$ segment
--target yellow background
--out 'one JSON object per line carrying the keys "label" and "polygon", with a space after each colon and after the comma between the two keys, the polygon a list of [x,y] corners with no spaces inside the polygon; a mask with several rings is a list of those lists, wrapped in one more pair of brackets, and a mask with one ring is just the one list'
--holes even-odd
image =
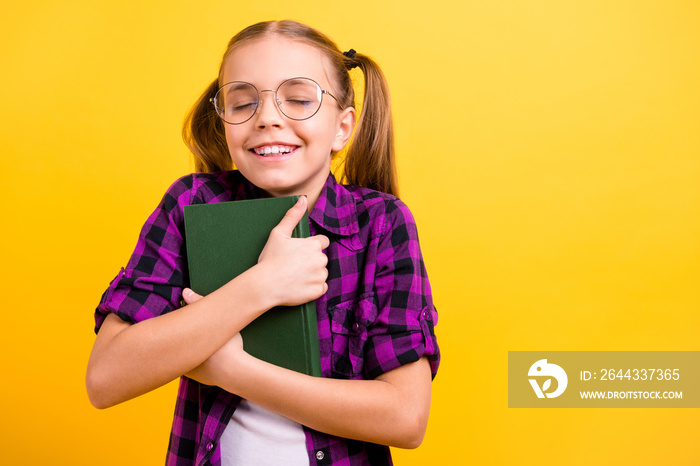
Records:
{"label": "yellow background", "polygon": [[255,2],[225,1],[22,1],[4,6],[0,20],[0,106],[2,194],[0,388],[0,445],[3,464],[104,465],[163,463],[175,394],[175,384],[106,411],[91,408],[84,390],[84,370],[94,336],[92,312],[106,286],[129,256],[141,225],[172,181],[193,168],[179,134],[183,115],[215,73],[227,40],[241,28],[259,20],[291,18],[307,22],[332,36],[344,50],[352,48],[377,58],[391,83],[402,195],[415,214],[440,317],[437,330],[444,361],[434,385],[433,408],[426,440],[418,450],[394,452],[398,465],[446,464],[699,464],[697,409],[521,410],[507,408],[507,350],[699,350],[700,298],[700,3],[694,1],[594,0],[453,1]]}

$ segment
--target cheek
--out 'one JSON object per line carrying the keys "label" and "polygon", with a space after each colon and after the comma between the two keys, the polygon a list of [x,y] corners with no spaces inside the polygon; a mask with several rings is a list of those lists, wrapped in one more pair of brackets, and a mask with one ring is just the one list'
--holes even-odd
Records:
{"label": "cheek", "polygon": [[232,145],[236,140],[236,132],[227,125],[225,132],[225,134],[226,140],[228,145]]}
{"label": "cheek", "polygon": [[331,121],[327,121],[320,118],[305,128],[305,135],[307,140],[311,143],[322,145],[330,145],[335,138],[335,128]]}
{"label": "cheek", "polygon": [[243,139],[241,137],[240,133],[232,130],[226,130],[226,141],[229,151],[232,157],[233,157],[236,152],[242,150]]}

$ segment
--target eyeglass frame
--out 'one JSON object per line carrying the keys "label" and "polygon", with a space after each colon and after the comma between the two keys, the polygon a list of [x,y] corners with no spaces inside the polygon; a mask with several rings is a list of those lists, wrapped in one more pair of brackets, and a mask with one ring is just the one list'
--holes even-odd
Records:
{"label": "eyeglass frame", "polygon": [[[323,95],[327,94],[335,100],[342,110],[343,107],[339,100],[329,91],[322,88],[320,84],[311,78],[299,76],[298,77],[288,78],[281,82],[275,90],[270,89],[266,90],[258,90],[254,84],[244,81],[232,81],[224,84],[218,88],[215,96],[209,99],[215,109],[216,114],[224,123],[232,125],[239,125],[247,122],[255,116],[255,114],[259,113],[263,103],[260,95],[264,92],[274,92],[274,102],[279,112],[286,118],[295,121],[303,121],[311,118],[316,115],[321,108],[323,101]],[[321,92],[321,98],[318,107],[315,112],[307,117],[298,119],[289,117],[281,108],[281,103],[278,98],[277,93],[280,88],[286,83],[296,79],[303,79],[313,82]],[[237,123],[232,123],[225,120],[219,112],[216,102],[219,93],[224,87],[234,83],[240,83],[250,85],[258,94],[257,107],[248,118],[241,122]]]}

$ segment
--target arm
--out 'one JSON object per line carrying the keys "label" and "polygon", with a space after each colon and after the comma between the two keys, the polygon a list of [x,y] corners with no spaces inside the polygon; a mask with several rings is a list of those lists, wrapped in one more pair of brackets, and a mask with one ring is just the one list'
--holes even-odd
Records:
{"label": "arm", "polygon": [[381,375],[374,380],[346,380],[312,377],[272,365],[248,355],[242,348],[242,340],[238,336],[231,340],[204,363],[187,375],[206,384],[216,385],[316,430],[333,435],[403,448],[417,448],[422,441],[427,426],[431,394],[431,375],[430,366],[426,358],[405,365]]}
{"label": "arm", "polygon": [[326,257],[321,250],[328,246],[328,239],[322,236],[303,239],[291,238],[291,232],[306,209],[306,198],[302,197],[272,232],[258,264],[196,304],[135,324],[126,323],[114,314],[108,315],[97,336],[88,364],[86,380],[88,394],[93,405],[100,408],[108,407],[150,391],[180,376],[203,362],[257,316],[274,306],[284,304],[297,304],[314,299],[326,292]]}

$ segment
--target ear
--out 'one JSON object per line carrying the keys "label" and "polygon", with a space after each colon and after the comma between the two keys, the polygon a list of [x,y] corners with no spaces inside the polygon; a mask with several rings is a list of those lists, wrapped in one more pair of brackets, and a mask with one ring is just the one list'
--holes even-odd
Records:
{"label": "ear", "polygon": [[356,121],[356,113],[354,107],[349,107],[342,110],[338,117],[338,128],[335,139],[332,146],[332,150],[334,153],[338,152],[344,148],[352,135]]}

